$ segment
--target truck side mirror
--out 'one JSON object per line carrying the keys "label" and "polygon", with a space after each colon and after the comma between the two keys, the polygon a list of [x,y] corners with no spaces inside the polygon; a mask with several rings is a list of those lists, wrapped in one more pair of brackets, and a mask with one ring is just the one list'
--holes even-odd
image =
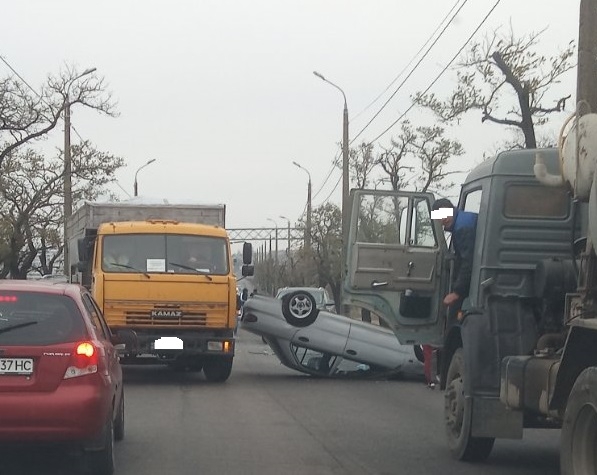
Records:
{"label": "truck side mirror", "polygon": [[85,262],[89,261],[91,257],[91,251],[92,251],[95,239],[95,236],[86,236],[77,240],[78,260]]}
{"label": "truck side mirror", "polygon": [[79,261],[88,261],[87,248],[86,240],[85,238],[81,238],[77,240],[77,247],[78,255],[77,257]]}
{"label": "truck side mirror", "polygon": [[[246,241],[243,245],[243,264],[247,265],[251,264],[252,260],[252,244]],[[243,275],[245,275],[244,272]]]}
{"label": "truck side mirror", "polygon": [[242,266],[242,276],[245,277],[249,277],[254,275],[254,266],[252,265],[246,264]]}

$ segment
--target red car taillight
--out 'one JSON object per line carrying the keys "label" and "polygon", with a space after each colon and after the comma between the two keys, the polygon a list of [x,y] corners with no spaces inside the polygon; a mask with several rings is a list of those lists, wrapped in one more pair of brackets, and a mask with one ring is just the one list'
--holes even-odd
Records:
{"label": "red car taillight", "polygon": [[66,379],[96,373],[98,370],[98,349],[90,342],[87,341],[76,344],[71,359],[69,366],[65,372],[64,379]]}

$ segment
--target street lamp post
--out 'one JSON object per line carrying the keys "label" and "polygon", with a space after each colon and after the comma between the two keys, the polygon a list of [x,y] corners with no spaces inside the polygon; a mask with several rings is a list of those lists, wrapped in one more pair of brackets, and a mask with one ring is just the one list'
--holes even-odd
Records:
{"label": "street lamp post", "polygon": [[324,76],[316,71],[313,71],[313,74],[325,82],[331,85],[341,92],[344,100],[343,121],[343,128],[342,151],[343,158],[342,163],[342,251],[343,255],[342,276],[345,276],[346,256],[346,248],[348,240],[349,203],[349,169],[348,165],[349,161],[349,144],[348,135],[349,124],[346,95],[343,90],[338,86],[324,77]]}
{"label": "street lamp post", "polygon": [[138,196],[138,185],[137,176],[139,172],[139,171],[156,161],[156,159],[150,159],[143,165],[138,168],[135,174],[134,181],[134,197]]}
{"label": "street lamp post", "polygon": [[287,253],[286,251],[287,256],[290,256],[291,238],[291,234],[290,221],[291,220],[286,217],[281,215],[280,216],[281,219],[285,219],[287,222]]}
{"label": "street lamp post", "polygon": [[93,73],[97,69],[94,67],[86,70],[76,77],[71,80],[67,88],[65,96],[64,111],[64,169],[63,186],[64,190],[63,212],[64,216],[63,231],[64,236],[63,259],[64,259],[63,270],[65,277],[70,280],[70,262],[67,223],[69,218],[72,214],[72,167],[71,148],[70,131],[71,127],[70,114],[70,109],[71,105],[69,100],[70,86],[77,80],[86,75]]}
{"label": "street lamp post", "polygon": [[273,285],[274,287],[273,292],[274,296],[277,290],[278,280],[278,227],[277,223],[274,219],[270,218],[266,219],[274,223],[275,227],[275,243],[274,266],[274,276]]}
{"label": "street lamp post", "polygon": [[311,216],[312,212],[311,205],[311,176],[308,170],[295,161],[291,162],[299,168],[305,171],[308,175],[308,183],[307,206],[306,228],[305,241],[305,248],[311,248]]}

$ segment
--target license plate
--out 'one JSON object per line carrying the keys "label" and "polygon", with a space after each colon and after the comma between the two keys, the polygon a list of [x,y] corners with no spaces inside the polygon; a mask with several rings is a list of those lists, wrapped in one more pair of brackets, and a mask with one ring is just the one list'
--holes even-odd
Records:
{"label": "license plate", "polygon": [[31,374],[33,371],[33,358],[0,358],[0,374]]}

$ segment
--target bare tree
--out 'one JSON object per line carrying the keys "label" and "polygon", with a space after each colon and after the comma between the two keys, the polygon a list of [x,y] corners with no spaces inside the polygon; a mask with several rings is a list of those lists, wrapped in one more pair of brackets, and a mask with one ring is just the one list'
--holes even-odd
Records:
{"label": "bare tree", "polygon": [[363,142],[355,148],[351,148],[349,152],[349,169],[352,176],[352,180],[355,184],[355,188],[362,189],[367,188],[371,183],[372,179],[371,175],[376,163],[376,159],[374,155],[374,144]]}
{"label": "bare tree", "polygon": [[547,57],[535,51],[541,35],[545,30],[516,39],[511,26],[509,33],[505,35],[495,31],[481,42],[472,44],[462,59],[455,67],[457,71],[457,86],[454,92],[445,100],[438,99],[434,94],[416,94],[414,100],[420,105],[430,108],[444,122],[458,121],[464,114],[472,110],[481,110],[481,122],[490,122],[515,129],[524,137],[523,143],[518,142],[518,148],[536,148],[537,143],[535,127],[546,124],[550,114],[564,110],[566,102],[571,96],[554,97],[548,94],[555,84],[559,83],[563,75],[574,67],[573,56],[575,45],[574,41],[569,42],[567,46],[553,56]]}
{"label": "bare tree", "polygon": [[383,171],[386,175],[386,179],[390,184],[392,190],[396,191],[402,188],[402,184],[405,177],[405,171],[412,171],[412,169],[405,164],[407,157],[413,153],[415,143],[417,136],[409,121],[404,121],[401,125],[401,131],[397,138],[392,138],[391,143],[391,147],[386,149],[378,155],[376,163]]}
{"label": "bare tree", "polygon": [[414,180],[416,190],[426,192],[433,186],[437,187],[441,185],[442,188],[451,186],[451,184],[442,183],[449,175],[456,172],[448,172],[445,168],[450,158],[463,155],[464,151],[461,144],[456,140],[451,140],[444,137],[444,129],[439,126],[428,127],[423,126],[417,128],[417,135],[413,143],[414,153],[419,161],[420,165],[415,175]]}
{"label": "bare tree", "polygon": [[0,80],[0,166],[9,155],[25,144],[31,144],[42,139],[52,130],[56,127],[62,114],[66,107],[78,104],[95,110],[112,117],[116,116],[115,107],[111,94],[107,92],[105,81],[94,73],[86,74],[73,66],[65,66],[57,76],[49,75],[46,83],[37,94],[15,77],[11,76]]}
{"label": "bare tree", "polygon": [[[6,155],[3,163],[0,167],[0,194],[2,198],[0,205],[0,229],[3,233],[0,237],[0,277],[25,278],[35,265],[40,274],[51,273],[63,251],[63,241],[62,234],[64,190],[63,185],[63,158],[59,156],[49,159],[29,148],[23,153],[16,152]],[[105,191],[105,185],[114,180],[114,171],[123,166],[123,159],[94,150],[87,141],[72,148],[73,201],[92,200]],[[39,265],[35,259],[39,257]]]}

